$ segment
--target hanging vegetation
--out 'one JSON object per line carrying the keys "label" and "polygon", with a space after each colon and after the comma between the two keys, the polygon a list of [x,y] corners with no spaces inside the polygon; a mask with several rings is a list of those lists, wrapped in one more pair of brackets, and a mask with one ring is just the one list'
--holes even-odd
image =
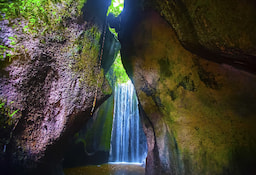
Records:
{"label": "hanging vegetation", "polygon": [[[111,3],[111,4],[108,9],[107,16],[111,13],[116,17],[121,13],[124,7],[124,0],[112,0]],[[117,37],[117,33],[114,28],[110,28],[109,26],[109,30]]]}
{"label": "hanging vegetation", "polygon": [[113,82],[113,85],[124,83],[126,83],[129,79],[129,78],[124,68],[122,63],[121,58],[120,52],[119,52],[114,62],[111,67],[109,73],[108,71],[107,77],[109,80],[111,79],[115,80]]}
{"label": "hanging vegetation", "polygon": [[124,7],[124,0],[112,0],[108,10],[107,15],[109,15],[109,13],[113,13],[115,16],[116,17],[121,13]]}
{"label": "hanging vegetation", "polygon": [[[50,33],[51,35],[54,31],[61,34],[59,35],[54,34],[55,38],[53,39],[60,43],[66,39],[61,35],[65,29],[63,22],[66,19],[73,18],[81,15],[81,10],[84,4],[87,0],[32,0],[19,0],[9,1],[1,0],[0,7],[0,20],[7,20],[10,27],[16,31],[21,31],[20,35],[24,35],[36,38],[43,37]],[[8,58],[11,62],[11,58],[17,55],[18,49],[22,47],[16,45],[18,44],[23,37],[14,35],[9,37],[7,42],[0,43],[0,60],[2,61]],[[42,44],[44,42],[42,38]]]}

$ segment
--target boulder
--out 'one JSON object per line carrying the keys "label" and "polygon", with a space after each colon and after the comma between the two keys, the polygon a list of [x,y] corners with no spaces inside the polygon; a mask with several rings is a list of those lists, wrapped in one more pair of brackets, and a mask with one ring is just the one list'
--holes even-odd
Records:
{"label": "boulder", "polygon": [[[1,43],[10,47],[10,36],[15,36],[17,42],[15,45],[15,52],[12,57],[1,60],[0,91],[1,102],[4,101],[6,108],[10,108],[10,112],[17,111],[13,116],[14,120],[9,131],[10,134],[5,135],[5,141],[1,142],[1,167],[6,174],[62,174],[61,161],[68,141],[78,130],[82,128],[91,117],[96,108],[110,96],[112,91],[110,86],[105,78],[99,57],[105,26],[105,16],[109,1],[103,3],[88,1],[84,8],[82,13],[70,14],[70,17],[63,17],[61,22],[57,29],[51,28],[45,33],[33,34],[24,32],[24,24],[26,20],[22,18],[5,20],[1,21]],[[101,8],[101,14],[97,14],[95,10],[91,14],[84,9],[90,8],[91,10]],[[111,47],[105,48],[106,53],[113,55]],[[106,40],[107,45],[111,45],[112,39],[110,38]],[[73,8],[68,8],[68,10],[76,8],[79,4],[74,4]],[[94,104],[94,99],[96,93],[96,104]],[[57,6],[64,5],[57,2]],[[16,28],[10,26],[15,24]],[[109,34],[108,37],[114,37]],[[92,17],[87,19],[88,16]]]}
{"label": "boulder", "polygon": [[[196,31],[199,36],[200,32],[195,29],[204,26],[204,30],[200,30],[203,34],[194,40],[188,28],[181,25],[192,22],[182,18],[183,13],[177,13],[171,16],[175,12],[170,9],[166,10],[163,16],[149,4],[136,8],[126,8],[121,25],[122,35],[120,36],[122,60],[128,74],[132,79],[136,89],[144,122],[144,129],[148,142],[148,154],[146,166],[146,174],[255,174],[256,154],[256,130],[254,126],[256,121],[255,111],[256,101],[256,76],[249,65],[256,64],[254,59],[245,59],[248,55],[253,58],[255,51],[255,45],[248,37],[253,35],[252,28],[247,32],[243,32],[244,40],[248,45],[243,47],[241,38],[232,33],[233,38],[229,38],[231,43],[241,43],[237,49],[242,52],[224,54],[228,58],[231,62],[227,62],[223,58],[224,51],[217,47],[216,42],[225,43],[227,40],[217,33],[208,34],[208,30],[215,31],[215,21],[213,20],[211,25],[206,22],[207,26],[203,23],[201,25],[192,23],[192,33]],[[174,8],[174,3],[186,4],[179,1],[158,1],[154,3],[167,3],[160,10],[170,6]],[[237,62],[236,58],[240,58],[246,63],[242,67],[234,65],[232,62]],[[218,11],[220,7],[211,7],[209,3],[206,9]],[[201,47],[206,48],[210,52],[199,53]],[[179,18],[181,20],[169,21],[167,17]],[[224,23],[222,28],[229,27],[229,23]],[[235,30],[241,31],[237,26],[232,24]],[[245,47],[250,48],[250,53],[246,51]],[[239,19],[235,12],[233,18]],[[252,19],[255,12],[247,18]],[[242,17],[247,22],[246,14]],[[201,20],[198,16],[194,19]],[[225,35],[229,35],[226,29]],[[251,7],[247,4],[250,12]],[[212,38],[217,38],[213,42]],[[230,11],[235,10],[231,7]],[[185,16],[189,15],[187,11]],[[247,14],[247,10],[243,12]]]}

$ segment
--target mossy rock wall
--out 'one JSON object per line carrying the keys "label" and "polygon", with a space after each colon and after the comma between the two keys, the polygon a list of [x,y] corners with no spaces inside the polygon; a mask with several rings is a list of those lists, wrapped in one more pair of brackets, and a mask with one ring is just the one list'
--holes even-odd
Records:
{"label": "mossy rock wall", "polygon": [[256,59],[255,55],[256,51],[256,36],[253,34],[256,29],[256,16],[255,9],[256,5],[255,1],[247,0],[243,1],[235,0],[228,0],[224,1],[218,0],[210,0],[206,1],[202,0],[187,0],[175,1],[153,0],[148,1],[143,1],[144,5],[142,7],[156,10],[173,28],[179,40],[185,48],[189,49],[190,51],[215,62],[226,63],[233,65],[233,66],[251,71],[255,73]]}
{"label": "mossy rock wall", "polygon": [[256,90],[256,75],[238,69],[226,64],[219,64],[208,60],[192,53],[185,49],[180,42],[174,30],[159,14],[153,11],[145,11],[134,14],[136,18],[130,18],[129,24],[134,28],[123,35],[121,54],[124,65],[135,86],[139,100],[144,112],[144,127],[148,141],[149,154],[147,159],[146,174],[241,174],[246,174],[255,173],[256,153],[256,130],[255,126],[256,120]]}
{"label": "mossy rock wall", "polygon": [[86,143],[87,150],[96,151],[103,151],[108,153],[110,150],[111,135],[112,129],[113,116],[114,108],[114,101],[113,94],[109,99],[104,102],[95,113],[95,118],[92,123],[91,128],[89,125],[89,132],[86,133]]}
{"label": "mossy rock wall", "polygon": [[[9,47],[13,47],[11,58],[7,53],[5,58],[1,57],[0,65],[0,98],[6,101],[7,105],[12,106],[11,112],[19,108],[19,110],[14,117],[15,121],[12,125],[12,131],[6,140],[10,140],[10,142],[1,144],[1,146],[6,146],[6,150],[1,158],[0,166],[3,170],[2,174],[61,174],[61,162],[65,148],[70,137],[82,128],[90,118],[94,103],[95,94],[97,91],[95,109],[107,99],[111,94],[111,89],[104,75],[104,71],[99,64],[99,55],[106,13],[109,1],[98,1],[88,0],[85,8],[90,8],[90,12],[78,7],[81,1],[41,1],[37,3],[48,3],[51,8],[45,11],[46,15],[51,16],[54,20],[54,14],[61,20],[57,22],[52,20],[44,24],[42,16],[37,16],[39,23],[34,24],[28,19],[21,15],[15,18],[5,19],[0,22],[1,45]],[[15,36],[16,45],[12,46],[9,36]],[[28,11],[28,13],[35,14],[40,11]],[[102,9],[100,14],[96,13],[98,9]],[[89,4],[94,4],[92,9]]]}
{"label": "mossy rock wall", "polygon": [[68,147],[65,153],[64,162],[64,167],[69,167],[82,166],[90,164],[94,164],[96,165],[108,162],[110,147],[112,127],[113,118],[114,102],[113,95],[107,99],[96,111],[93,116],[81,130],[75,134]]}

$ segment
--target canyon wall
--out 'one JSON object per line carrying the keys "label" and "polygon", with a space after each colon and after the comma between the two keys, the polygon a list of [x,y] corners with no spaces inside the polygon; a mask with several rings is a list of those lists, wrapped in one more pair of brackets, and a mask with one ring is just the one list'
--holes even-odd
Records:
{"label": "canyon wall", "polygon": [[[53,14],[62,16],[58,17],[62,21],[43,21],[46,27],[34,26],[41,25],[36,23],[33,25],[21,16],[13,19],[5,19],[1,21],[1,44],[6,47],[13,48],[11,54],[3,53],[3,58],[1,58],[0,93],[1,105],[1,121],[3,118],[6,125],[0,128],[2,132],[0,162],[4,174],[62,174],[61,162],[68,140],[75,132],[79,131],[91,117],[96,108],[111,95],[111,88],[104,76],[104,71],[101,67],[99,58],[101,45],[104,36],[105,20],[105,15],[110,2],[92,1],[88,0],[80,12],[78,8],[80,1],[72,1],[70,6],[66,5],[71,2],[50,2],[54,9]],[[114,52],[112,46],[116,41],[106,28],[108,37],[104,49],[105,55],[103,59],[113,59]],[[96,104],[94,104],[94,98],[96,92],[97,96]],[[103,67],[107,70],[111,64]],[[97,12],[95,9],[103,9]],[[43,19],[41,15],[37,19]],[[50,13],[45,13],[49,17]],[[15,39],[14,43],[10,42]]]}
{"label": "canyon wall", "polygon": [[121,30],[119,37],[122,46],[121,50],[122,60],[128,74],[134,83],[141,106],[141,111],[144,122],[144,128],[148,141],[148,153],[146,169],[146,174],[255,174],[256,136],[255,121],[256,104],[255,47],[254,30],[256,25],[253,2],[249,1],[244,2],[213,2],[161,1],[144,2],[126,1],[125,9],[122,15]]}

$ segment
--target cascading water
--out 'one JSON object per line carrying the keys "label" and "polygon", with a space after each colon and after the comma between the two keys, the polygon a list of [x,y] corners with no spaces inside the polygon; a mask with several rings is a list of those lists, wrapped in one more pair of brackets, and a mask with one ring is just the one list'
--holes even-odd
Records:
{"label": "cascading water", "polygon": [[146,157],[147,153],[147,149],[146,138],[144,133],[140,122],[138,106],[138,102],[134,88],[134,87],[130,80],[127,83],[119,84],[115,87],[115,94],[114,114],[112,130],[111,143],[110,154],[109,161],[119,163],[143,163]]}

